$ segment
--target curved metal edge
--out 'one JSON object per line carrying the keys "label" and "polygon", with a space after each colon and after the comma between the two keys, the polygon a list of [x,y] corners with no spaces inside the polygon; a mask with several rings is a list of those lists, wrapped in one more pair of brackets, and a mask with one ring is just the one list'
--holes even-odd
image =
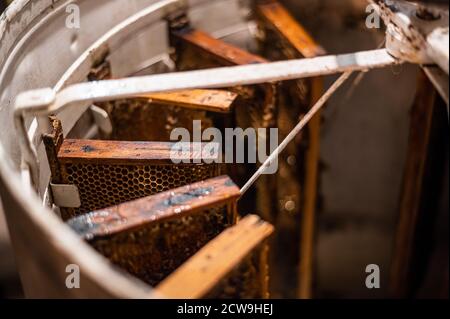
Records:
{"label": "curved metal edge", "polygon": [[79,57],[67,70],[54,87],[54,91],[59,91],[69,85],[80,81],[82,77],[85,77],[90,70],[92,61],[97,57],[102,55],[107,50],[114,51],[115,48],[120,46],[122,40],[132,33],[140,29],[151,25],[158,20],[177,10],[187,8],[187,0],[164,0],[149,6],[120,23],[100,38],[86,50]]}
{"label": "curved metal edge", "polygon": [[[0,184],[2,184],[7,188],[10,195],[27,213],[26,218],[29,218],[26,224],[30,224],[44,234],[46,239],[54,246],[58,253],[64,255],[60,257],[67,260],[79,266],[82,273],[83,278],[89,278],[105,291],[110,296],[116,298],[156,298],[152,288],[139,281],[116,270],[105,258],[100,255],[71,230],[68,226],[61,222],[57,216],[48,212],[46,208],[42,206],[39,199],[31,189],[23,186],[19,179],[15,170],[11,169],[9,163],[5,162],[0,167]],[[6,158],[3,150],[0,146],[0,158]],[[33,229],[29,229],[31,238],[36,235]],[[27,201],[22,199],[27,197]]]}
{"label": "curved metal edge", "polygon": [[[1,182],[9,194],[21,205],[34,226],[45,234],[49,241],[59,248],[59,252],[65,255],[66,259],[80,266],[84,278],[89,278],[104,289],[106,293],[112,297],[125,298],[151,298],[156,297],[149,286],[137,281],[133,278],[126,276],[119,272],[104,258],[97,253],[73,232],[54,215],[49,213],[47,209],[41,205],[41,201],[32,190],[20,182],[21,178],[16,172],[0,144],[0,156],[2,162],[0,166],[0,174]],[[11,43],[4,43],[6,34],[5,30],[21,11],[32,2],[35,6],[37,1],[25,0],[15,0],[8,8],[0,18],[0,41],[2,50],[9,51],[17,38],[13,37]],[[28,136],[24,124],[21,119],[17,124],[22,130],[20,137]],[[30,23],[38,16],[42,14],[41,10],[36,10],[37,15],[28,17]],[[54,5],[56,1],[44,1],[49,6]],[[33,233],[33,228],[28,230]]]}
{"label": "curved metal edge", "polygon": [[[48,105],[53,103],[56,97],[55,93],[72,83],[77,82],[81,74],[87,73],[90,69],[92,61],[97,56],[107,50],[112,50],[120,46],[121,40],[136,31],[154,23],[158,20],[179,9],[187,8],[187,0],[165,0],[150,5],[122,22],[105,34],[86,50],[83,53],[68,69],[54,87],[53,89],[45,89],[31,99],[22,103],[22,107],[35,109],[44,108]],[[34,189],[38,190],[39,180],[39,162],[36,149],[32,143],[28,140],[29,133],[26,126],[25,119],[20,109],[15,109],[14,116],[15,127],[18,132],[19,143],[22,155],[21,169],[26,183],[30,183]],[[77,116],[72,116],[70,123],[67,123],[66,130],[70,130],[76,122]],[[89,108],[89,103],[80,106],[79,114],[81,114]],[[45,117],[42,121],[45,123]]]}
{"label": "curved metal edge", "polygon": [[[54,87],[54,91],[58,92],[69,85],[80,82],[84,82],[91,68],[92,64],[99,56],[103,56],[107,52],[111,53],[122,45],[124,39],[135,33],[152,25],[168,15],[178,10],[183,9],[188,7],[187,0],[164,0],[150,5],[122,22],[109,31],[94,43],[78,57],[76,61],[69,67]],[[81,114],[85,112],[88,108],[90,104],[86,104],[77,110],[77,114],[73,114],[64,122],[64,129],[65,133],[69,132],[73,127]]]}

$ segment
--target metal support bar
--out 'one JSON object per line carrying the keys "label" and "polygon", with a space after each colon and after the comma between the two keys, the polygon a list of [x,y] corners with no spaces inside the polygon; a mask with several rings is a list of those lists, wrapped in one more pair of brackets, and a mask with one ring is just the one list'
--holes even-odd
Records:
{"label": "metal support bar", "polygon": [[80,105],[115,99],[126,98],[152,93],[182,90],[184,89],[229,87],[237,85],[247,85],[303,78],[359,70],[365,70],[385,67],[399,62],[384,50],[374,50],[348,54],[327,56],[309,59],[301,59],[254,65],[250,65],[157,75],[76,84],[68,87],[57,93],[49,88],[21,93],[16,99],[14,116],[23,158],[23,167],[25,171],[30,170],[31,184],[37,185],[38,178],[37,159],[36,152],[28,139],[24,116],[37,115],[44,116],[58,112],[71,105]]}
{"label": "metal support bar", "polygon": [[71,105],[82,105],[122,98],[128,98],[151,93],[175,91],[200,88],[220,88],[241,85],[248,85],[334,74],[351,71],[366,70],[385,67],[399,62],[383,49],[340,55],[333,55],[308,59],[303,59],[284,61],[262,64],[219,68],[204,70],[156,75],[76,84],[68,87],[57,93],[53,90],[48,88],[21,93],[16,99],[14,116],[23,158],[22,169],[30,171],[31,184],[37,185],[38,177],[38,169],[36,152],[28,139],[24,117],[34,115],[45,116],[49,114],[54,114]]}

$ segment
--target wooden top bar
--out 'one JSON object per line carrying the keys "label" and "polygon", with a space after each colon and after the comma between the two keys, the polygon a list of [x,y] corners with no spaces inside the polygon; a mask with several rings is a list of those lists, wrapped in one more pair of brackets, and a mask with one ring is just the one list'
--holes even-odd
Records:
{"label": "wooden top bar", "polygon": [[81,236],[89,240],[98,237],[108,236],[120,232],[134,229],[145,224],[160,222],[189,215],[201,210],[205,210],[213,207],[217,207],[232,201],[236,201],[240,195],[240,190],[228,176],[222,176],[185,186],[133,201],[97,211],[73,218],[66,223]]}
{"label": "wooden top bar", "polygon": [[154,142],[135,142],[115,141],[66,139],[61,146],[58,152],[58,161],[63,164],[74,163],[87,163],[135,165],[140,163],[145,164],[174,164],[173,160],[216,160],[219,155],[219,145],[215,144],[214,150],[218,150],[212,155],[210,151],[212,148],[205,149],[206,143],[196,143],[186,144],[189,146],[182,150],[175,148],[176,143]]}
{"label": "wooden top bar", "polygon": [[277,1],[268,1],[257,6],[258,12],[264,20],[268,23],[289,43],[300,53],[306,58],[312,58],[318,56],[325,55],[325,50],[318,44],[314,40],[305,29],[304,27],[300,25],[284,7]]}
{"label": "wooden top bar", "polygon": [[221,90],[204,90],[198,89],[196,90],[187,90],[169,93],[158,93],[141,96],[139,98],[145,99],[151,102],[163,105],[171,105],[189,109],[225,113],[227,113],[231,111],[232,104],[234,103],[238,96],[237,94],[229,91]]}
{"label": "wooden top bar", "polygon": [[252,54],[246,51],[226,43],[223,41],[216,39],[204,32],[188,27],[184,28],[184,29],[172,32],[172,35],[176,38],[181,40],[199,49],[213,58],[221,65],[230,66],[253,64],[266,63],[269,61],[257,55]]}
{"label": "wooden top bar", "polygon": [[240,221],[237,225],[226,230],[205,246],[160,284],[156,288],[157,293],[166,298],[181,299],[194,298],[200,298],[204,296],[209,292],[228,274],[256,247],[265,239],[272,234],[274,229],[272,225],[263,221],[258,217],[254,215],[250,215]]}

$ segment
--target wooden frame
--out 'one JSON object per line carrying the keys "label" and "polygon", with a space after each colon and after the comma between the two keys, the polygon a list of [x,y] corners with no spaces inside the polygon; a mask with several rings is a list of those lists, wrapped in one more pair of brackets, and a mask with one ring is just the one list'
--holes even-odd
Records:
{"label": "wooden frame", "polygon": [[[307,131],[302,138],[292,143],[280,157],[280,170],[285,173],[278,176],[278,196],[284,203],[292,206],[297,214],[293,217],[300,221],[300,234],[298,280],[298,297],[304,299],[313,297],[312,296],[315,224],[315,215],[319,174],[319,165],[321,118],[320,111],[309,123]],[[277,59],[313,58],[319,56],[325,55],[325,51],[296,19],[276,0],[256,1],[255,14],[260,31],[264,36],[264,43],[271,43],[268,47],[263,49],[267,54]],[[299,117],[313,106],[323,94],[323,81],[321,76],[309,79],[283,83],[282,95],[286,96],[292,95],[291,99],[285,97],[280,99],[278,113],[278,125],[281,129],[281,139],[290,133],[297,123]],[[292,215],[293,211],[280,208],[279,216]],[[278,229],[287,222],[280,221],[280,225],[275,224]],[[292,108],[293,101],[301,101],[295,104],[296,108]],[[295,164],[291,159],[295,157]],[[290,176],[285,179],[281,176]],[[291,178],[296,175],[296,179]]]}
{"label": "wooden frame", "polygon": [[226,175],[163,192],[155,195],[103,209],[73,218],[67,222],[80,236],[84,238],[96,249],[114,263],[152,286],[156,285],[191,256],[199,249],[229,226],[235,224],[237,216],[236,203],[240,194],[239,189]]}
{"label": "wooden frame", "polygon": [[235,272],[240,265],[244,264],[244,271],[250,271],[245,265],[246,259],[256,256],[258,272],[246,281],[256,287],[247,292],[235,291],[231,297],[247,298],[268,298],[268,274],[266,266],[267,252],[267,247],[264,242],[273,232],[273,226],[260,220],[258,216],[250,215],[243,219],[236,225],[226,230],[206,245],[196,254],[187,261],[172,274],[156,287],[156,291],[162,296],[175,299],[185,299],[224,296],[224,290],[231,290],[225,288],[231,284],[226,279],[235,276],[239,276],[239,271]]}
{"label": "wooden frame", "polygon": [[[445,116],[445,107],[436,90],[424,71],[420,71],[417,80],[417,88],[414,102],[412,106],[407,155],[403,175],[399,204],[399,210],[391,263],[389,289],[390,296],[394,298],[411,298],[415,297],[432,245],[433,229],[436,221],[438,208],[437,203],[442,190],[442,171],[445,166],[444,161],[446,157],[445,150],[448,145],[448,138],[445,138],[448,130],[448,120]],[[442,282],[442,293],[448,295],[448,282]]]}
{"label": "wooden frame", "polygon": [[51,171],[51,181],[53,185],[72,185],[76,187],[80,201],[80,206],[74,207],[59,207],[64,220],[85,213],[167,190],[220,175],[221,164],[216,163],[220,151],[217,145],[217,153],[205,152],[205,144],[192,144],[189,148],[178,151],[174,148],[177,143],[85,140],[63,139],[61,123],[53,117],[53,134],[46,134],[43,138]]}
{"label": "wooden frame", "polygon": [[[213,90],[195,89],[193,90],[183,90],[175,92],[167,92],[138,95],[132,98],[112,100],[97,104],[106,111],[112,124],[112,132],[108,134],[102,134],[103,138],[108,139],[138,141],[168,141],[172,130],[177,127],[183,127],[193,132],[193,120],[201,120],[204,128],[213,127],[213,113],[231,113],[237,98],[237,94],[230,91],[220,90]],[[108,51],[92,67],[87,77],[89,81],[107,80],[112,78],[111,64],[108,60]]]}
{"label": "wooden frame", "polygon": [[200,111],[205,111],[221,113],[227,113],[231,112],[231,108],[237,97],[237,94],[229,91],[221,90],[205,90],[197,89],[195,90],[188,90],[169,93],[156,93],[138,97],[145,100],[149,103],[153,103],[163,105],[173,106]]}

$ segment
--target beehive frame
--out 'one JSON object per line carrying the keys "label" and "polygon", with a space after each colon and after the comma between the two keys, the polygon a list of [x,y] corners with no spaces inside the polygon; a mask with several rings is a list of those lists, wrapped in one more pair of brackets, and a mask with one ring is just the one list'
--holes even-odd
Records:
{"label": "beehive frame", "polygon": [[[220,174],[221,165],[214,160],[219,154],[203,154],[202,146],[198,149],[191,147],[188,152],[173,152],[174,143],[150,142],[129,142],[115,141],[62,139],[62,127],[58,120],[53,118],[54,133],[43,136],[52,172],[52,183],[56,185],[75,185],[79,192],[81,207],[60,207],[63,220],[93,211],[185,185],[217,176]],[[210,164],[202,163],[202,158],[211,160]],[[173,160],[185,161],[180,164],[175,164]]]}
{"label": "beehive frame", "polygon": [[167,191],[148,197],[143,198],[93,212],[73,218],[67,222],[78,234],[87,240],[96,249],[117,265],[154,287],[207,243],[228,227],[234,225],[237,218],[236,203],[240,193],[238,188],[227,176],[221,176]]}

